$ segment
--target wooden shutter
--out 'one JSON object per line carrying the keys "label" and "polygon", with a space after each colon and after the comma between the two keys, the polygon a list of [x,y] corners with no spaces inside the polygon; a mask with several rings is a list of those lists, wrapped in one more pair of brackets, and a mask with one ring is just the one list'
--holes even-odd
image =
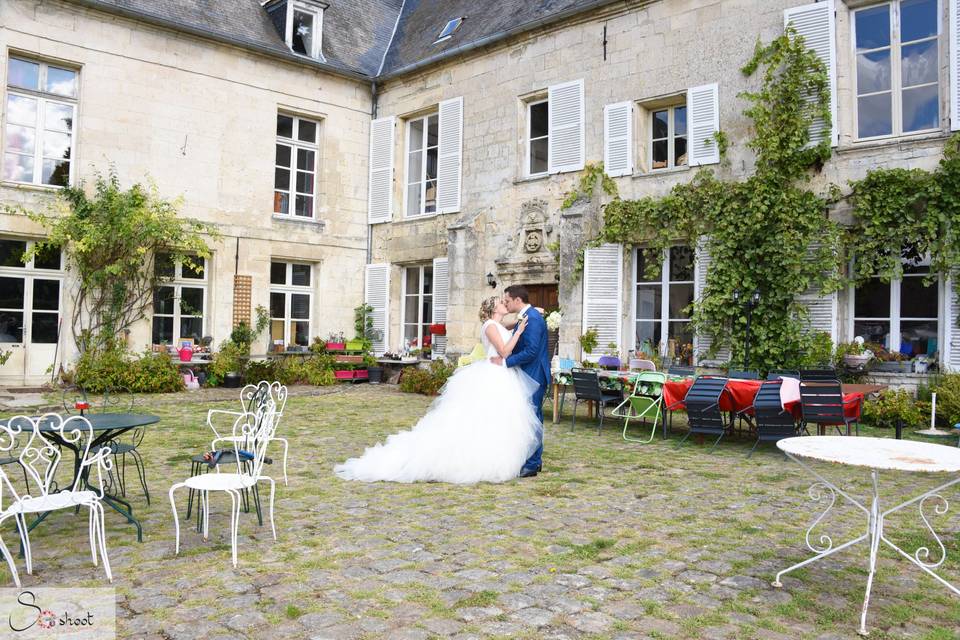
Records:
{"label": "wooden shutter", "polygon": [[[695,257],[694,292],[694,297],[697,302],[703,297],[706,289],[707,276],[712,260],[706,245],[706,239],[702,238],[697,244]],[[731,355],[729,347],[725,346],[719,350],[711,359],[706,356],[713,344],[713,336],[697,334],[694,337],[694,344],[695,364],[704,365],[729,362]]]}
{"label": "wooden shutter", "polygon": [[585,164],[584,145],[584,85],[582,79],[549,87],[548,92],[548,172],[555,173],[583,170]]}
{"label": "wooden shutter", "polygon": [[[838,294],[834,292],[830,294],[823,295],[817,286],[813,286],[801,295],[796,300],[806,308],[808,314],[807,325],[809,330],[828,333],[835,344],[837,342],[838,334]],[[807,252],[807,260],[811,262],[817,260],[817,254],[822,245],[813,244]]]}
{"label": "wooden shutter", "polygon": [[[433,259],[433,323],[441,323],[446,324],[449,295],[449,280],[448,257]],[[446,336],[434,336],[431,353],[433,359],[442,359],[445,354],[447,343]]]}
{"label": "wooden shutter", "polygon": [[439,104],[438,143],[437,198],[437,212],[442,213],[459,212],[461,205],[462,141],[463,119],[463,97],[458,97],[443,101]]}
{"label": "wooden shutter", "polygon": [[370,131],[368,206],[368,223],[372,224],[392,221],[393,167],[395,117],[388,117],[372,121]]}
{"label": "wooden shutter", "polygon": [[944,307],[945,313],[941,316],[945,324],[943,333],[944,337],[943,347],[939,349],[941,362],[951,371],[960,371],[960,328],[957,323],[960,319],[960,297],[955,290],[956,279],[960,276],[960,271],[954,270],[944,282]]}
{"label": "wooden shutter", "polygon": [[[838,145],[837,111],[837,73],[835,31],[835,10],[833,0],[826,1],[791,8],[784,11],[784,19],[785,25],[793,24],[798,34],[803,37],[807,47],[814,51],[827,68],[829,83],[832,127],[828,128],[825,121],[821,118],[816,119],[810,126],[810,136],[811,144],[818,144],[825,136],[829,136],[832,147]],[[816,98],[809,96],[808,101],[813,102]]]}
{"label": "wooden shutter", "polygon": [[719,115],[718,84],[714,83],[688,89],[687,99],[689,132],[689,152],[688,161],[690,166],[695,166],[720,163],[719,147],[713,135],[719,131]]}
{"label": "wooden shutter", "polygon": [[950,70],[950,127],[952,131],[960,130],[960,2],[956,0],[950,0],[949,7],[949,36]]}
{"label": "wooden shutter", "polygon": [[628,101],[614,104],[606,105],[604,109],[604,167],[607,174],[614,177],[629,175],[633,172],[632,115],[632,103]]}
{"label": "wooden shutter", "polygon": [[380,340],[373,341],[373,351],[376,356],[382,355],[387,349],[389,342],[388,332],[389,328],[389,302],[390,264],[384,263],[366,264],[365,285],[365,302],[373,308],[373,324],[374,330],[381,332]]}
{"label": "wooden shutter", "polygon": [[583,286],[583,332],[594,327],[597,331],[597,347],[592,354],[583,354],[585,359],[596,360],[611,341],[621,346],[622,284],[623,258],[622,246],[615,244],[608,244],[595,248],[586,249],[584,259]]}

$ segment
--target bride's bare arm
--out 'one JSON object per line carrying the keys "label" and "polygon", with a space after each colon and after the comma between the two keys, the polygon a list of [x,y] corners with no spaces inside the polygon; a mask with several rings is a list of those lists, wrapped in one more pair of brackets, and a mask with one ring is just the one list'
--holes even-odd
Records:
{"label": "bride's bare arm", "polygon": [[494,346],[501,358],[505,358],[509,356],[515,347],[520,336],[526,328],[526,318],[524,318],[516,332],[512,336],[508,342],[504,344],[499,332],[492,323],[486,327],[485,332],[492,345]]}

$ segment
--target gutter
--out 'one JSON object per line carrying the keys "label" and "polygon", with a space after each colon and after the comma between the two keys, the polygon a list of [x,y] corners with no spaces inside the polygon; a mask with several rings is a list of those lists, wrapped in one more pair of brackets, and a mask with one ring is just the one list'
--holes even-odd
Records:
{"label": "gutter", "polygon": [[192,27],[176,21],[153,14],[117,6],[100,0],[67,0],[72,4],[78,5],[91,9],[117,15],[205,39],[236,47],[303,66],[309,67],[354,80],[371,81],[369,75],[336,67],[294,54],[271,48],[249,40],[233,38]]}
{"label": "gutter", "polygon": [[427,57],[384,74],[379,74],[376,79],[380,82],[413,72],[434,64],[442,60],[467,53],[506,38],[524,33],[540,27],[564,20],[573,16],[607,5],[613,4],[619,0],[591,0],[590,2],[569,8],[563,11],[517,25],[505,30],[489,34],[477,40],[462,44]]}

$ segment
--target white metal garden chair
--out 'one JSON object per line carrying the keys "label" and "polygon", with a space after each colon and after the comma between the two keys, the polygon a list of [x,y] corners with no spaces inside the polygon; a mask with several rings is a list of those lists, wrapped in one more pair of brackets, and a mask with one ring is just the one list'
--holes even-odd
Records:
{"label": "white metal garden chair", "polygon": [[[276,407],[276,425],[282,417],[288,393],[287,387],[279,382],[270,382],[263,380],[256,385],[250,384],[245,386],[241,392],[241,400],[242,412],[254,412],[269,400],[273,401]],[[213,417],[218,414],[231,416],[234,420],[242,413],[223,410],[208,409],[207,423],[215,435],[211,447],[216,450],[219,442],[230,442],[234,436],[223,436],[219,433],[214,425]],[[288,485],[287,467],[288,451],[288,440],[282,437],[273,436],[271,440],[283,443],[283,467],[284,485]]]}
{"label": "white metal garden chair", "polygon": [[237,567],[237,536],[241,506],[241,492],[254,488],[260,480],[270,482],[269,515],[274,541],[276,537],[274,513],[275,482],[269,476],[261,475],[267,448],[274,435],[277,415],[276,406],[272,399],[268,401],[254,412],[246,412],[238,416],[234,423],[229,441],[233,444],[236,472],[223,472],[219,465],[214,472],[192,476],[185,481],[171,486],[169,495],[174,517],[176,538],[176,553],[179,554],[180,530],[174,495],[175,490],[184,486],[199,492],[203,526],[203,537],[206,541],[209,536],[209,493],[220,491],[227,493],[231,499],[231,541],[233,566]]}
{"label": "white metal garden chair", "polygon": [[[8,420],[6,426],[0,425],[0,452],[8,453],[14,448],[17,437],[27,431],[29,437],[19,453],[18,460],[28,479],[26,491],[37,494],[20,495],[0,466],[0,525],[9,518],[14,518],[19,532],[28,574],[32,574],[33,564],[26,515],[87,506],[89,511],[88,524],[91,553],[94,566],[98,565],[98,546],[108,580],[113,581],[105,542],[104,511],[101,503],[104,493],[103,478],[112,468],[111,451],[103,447],[95,453],[90,453],[90,445],[94,438],[94,432],[87,418],[80,416],[63,417],[56,414],[47,414],[36,418],[17,416]],[[58,490],[55,477],[61,462],[61,449],[51,441],[59,440],[77,451],[73,482],[69,489]],[[20,587],[20,580],[8,550],[0,538],[0,548],[10,568],[16,585]],[[40,429],[41,425],[55,432],[56,437],[46,436]],[[96,471],[96,491],[90,477]],[[9,491],[9,503],[2,495]]]}

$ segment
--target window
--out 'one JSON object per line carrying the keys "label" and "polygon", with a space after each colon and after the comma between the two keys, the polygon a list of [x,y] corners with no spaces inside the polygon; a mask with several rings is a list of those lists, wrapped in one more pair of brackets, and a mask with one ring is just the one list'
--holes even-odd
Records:
{"label": "window", "polygon": [[313,58],[322,59],[322,35],[323,11],[321,7],[312,3],[304,2],[290,2],[287,11],[286,36],[286,43],[296,53]]}
{"label": "window", "polygon": [[853,23],[856,61],[857,137],[861,139],[937,130],[940,126],[939,97],[939,33],[940,25],[938,0],[899,0],[854,11]]}
{"label": "window", "polygon": [[0,239],[0,343],[53,344],[57,343],[60,306],[60,291],[62,279],[62,255],[58,249],[33,256],[26,264],[22,260],[24,253],[33,248],[34,241],[6,239]]}
{"label": "window", "polygon": [[464,17],[458,17],[447,22],[447,23],[441,31],[436,42],[439,42],[449,38],[457,31],[464,21]]}
{"label": "window", "polygon": [[307,264],[280,262],[273,261],[271,265],[270,282],[270,331],[271,345],[282,351],[286,345],[308,346],[311,330],[310,326],[312,303],[312,266]]}
{"label": "window", "polygon": [[682,353],[692,353],[692,348],[684,350],[685,345],[692,345],[693,337],[690,321],[690,307],[694,299],[694,250],[685,246],[675,246],[660,254],[653,250],[638,248],[635,255],[636,275],[635,318],[635,342],[637,350],[653,348],[669,357],[675,357]]}
{"label": "window", "polygon": [[650,164],[651,170],[666,169],[687,165],[687,106],[683,105],[651,110],[651,129]]}
{"label": "window", "polygon": [[549,166],[549,104],[547,99],[528,103],[527,108],[527,123],[528,127],[526,156],[527,160],[527,173],[531,176],[546,174]]}
{"label": "window", "polygon": [[404,268],[403,313],[402,321],[404,346],[411,349],[422,349],[424,338],[429,336],[429,327],[433,321],[433,270],[432,265],[425,265]]}
{"label": "window", "polygon": [[909,262],[905,260],[903,278],[886,283],[875,277],[854,289],[853,336],[862,336],[865,341],[879,344],[891,352],[898,352],[911,358],[920,355],[932,355],[939,350],[938,340],[939,286],[937,282],[924,285],[924,278],[929,276],[929,260]]}
{"label": "window", "polygon": [[153,344],[177,344],[181,338],[191,338],[198,344],[204,335],[204,322],[207,285],[207,266],[203,257],[191,257],[192,265],[173,260],[169,254],[158,254],[155,261],[155,274],[162,283],[154,290],[152,338]]}
{"label": "window", "polygon": [[59,186],[65,186],[71,183],[78,86],[78,71],[36,61],[10,56],[8,65],[2,176],[4,180],[23,183]]}
{"label": "window", "polygon": [[318,132],[319,126],[317,122],[290,115],[277,114],[277,134],[275,168],[274,214],[296,218],[315,219],[315,191],[318,156]]}
{"label": "window", "polygon": [[438,114],[434,114],[411,120],[407,124],[407,157],[406,215],[410,217],[436,212],[438,153]]}

